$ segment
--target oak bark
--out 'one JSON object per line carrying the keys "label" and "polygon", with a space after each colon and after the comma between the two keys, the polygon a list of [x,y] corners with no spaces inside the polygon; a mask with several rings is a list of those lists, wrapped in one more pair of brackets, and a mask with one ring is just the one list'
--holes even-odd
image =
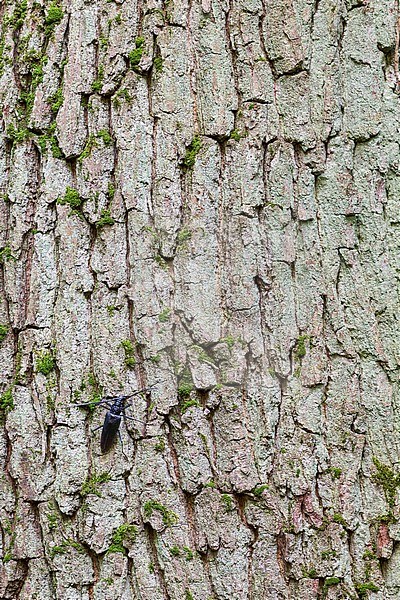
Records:
{"label": "oak bark", "polygon": [[[398,0],[166,0],[53,0],[5,1],[0,8],[0,392],[2,476],[0,490],[1,554],[0,597],[26,600],[236,600],[391,599],[400,598],[399,295],[400,126]],[[109,453],[100,454],[99,431],[105,410],[77,408],[73,403],[96,402],[104,395],[127,394],[152,385],[151,392],[136,397],[127,414],[145,423],[128,421],[121,427],[123,446],[118,440]]]}

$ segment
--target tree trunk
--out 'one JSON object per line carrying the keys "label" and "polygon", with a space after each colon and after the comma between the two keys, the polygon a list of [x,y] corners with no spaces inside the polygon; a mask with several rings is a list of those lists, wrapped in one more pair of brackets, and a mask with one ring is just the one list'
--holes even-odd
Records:
{"label": "tree trunk", "polygon": [[[0,499],[2,539],[1,598],[28,600],[233,600],[394,599],[400,597],[399,430],[399,145],[398,0],[279,0],[167,2],[22,0],[5,2],[0,9],[1,195],[0,267],[1,455],[3,470]],[[126,415],[139,420],[122,422],[120,440],[104,455],[99,446],[105,410],[92,405],[106,395],[128,394],[151,385],[151,389],[135,397]]]}

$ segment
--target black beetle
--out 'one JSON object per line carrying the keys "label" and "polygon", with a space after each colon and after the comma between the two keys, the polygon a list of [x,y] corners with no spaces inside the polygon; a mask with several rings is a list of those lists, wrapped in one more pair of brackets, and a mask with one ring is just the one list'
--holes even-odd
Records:
{"label": "black beetle", "polygon": [[111,396],[107,396],[95,404],[89,402],[87,403],[73,404],[78,407],[87,406],[94,406],[96,409],[99,405],[108,409],[103,424],[92,431],[95,431],[102,428],[101,441],[101,449],[102,453],[108,452],[112,445],[117,434],[121,437],[119,430],[122,418],[140,422],[144,424],[144,422],[125,415],[125,409],[132,404],[125,405],[126,400],[139,394],[148,391],[151,387],[140,390],[129,395]]}

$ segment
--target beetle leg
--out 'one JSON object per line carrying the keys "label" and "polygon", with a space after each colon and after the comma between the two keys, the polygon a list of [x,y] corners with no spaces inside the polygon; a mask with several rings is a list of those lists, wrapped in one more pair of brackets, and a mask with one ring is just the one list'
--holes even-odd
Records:
{"label": "beetle leg", "polygon": [[104,425],[99,425],[101,426],[94,428],[96,429],[91,430],[91,433],[93,433],[98,430],[102,428],[103,426]]}
{"label": "beetle leg", "polygon": [[123,417],[124,419],[125,417],[125,419],[134,421],[139,422],[143,424],[147,424],[145,422],[141,421],[141,420],[126,416],[124,412]]}

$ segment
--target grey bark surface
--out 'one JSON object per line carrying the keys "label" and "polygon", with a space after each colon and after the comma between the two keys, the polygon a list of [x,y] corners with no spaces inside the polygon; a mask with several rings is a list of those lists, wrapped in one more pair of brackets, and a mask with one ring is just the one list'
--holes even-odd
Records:
{"label": "grey bark surface", "polygon": [[[399,415],[400,129],[398,0],[353,0],[141,1],[5,1],[0,8],[0,287],[1,539],[0,598],[27,600],[325,600],[370,598],[376,600],[400,598],[400,476]],[[103,395],[127,393],[158,383],[149,393],[136,397],[128,414],[146,424],[128,421],[121,428],[123,442],[102,456],[96,427],[101,425],[106,411],[77,408],[73,403],[97,401]]]}

